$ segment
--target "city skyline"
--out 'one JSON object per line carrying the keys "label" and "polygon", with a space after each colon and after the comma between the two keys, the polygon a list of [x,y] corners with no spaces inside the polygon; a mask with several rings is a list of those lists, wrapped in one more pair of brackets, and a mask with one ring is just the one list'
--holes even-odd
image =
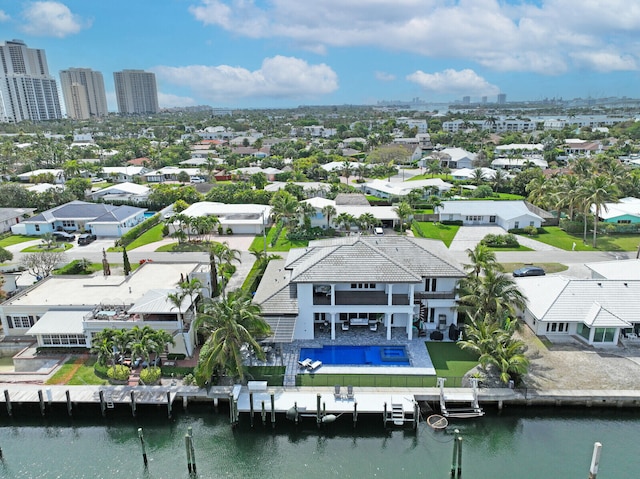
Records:
{"label": "city skyline", "polygon": [[454,102],[468,96],[471,102],[496,102],[499,94],[506,94],[509,101],[583,97],[636,96],[640,56],[634,46],[639,42],[640,11],[619,0],[608,2],[606,7],[572,0],[477,1],[407,0],[388,4],[377,0],[320,0],[304,6],[292,0],[172,0],[159,5],[151,0],[98,2],[67,0],[14,2],[0,6],[1,41],[22,39],[29,47],[46,51],[50,75],[58,80],[61,69],[88,68],[103,73],[109,111],[118,111],[112,73],[131,69],[148,71],[156,75],[160,108],[201,105],[225,107],[288,107],[300,105],[374,104],[382,100],[420,98],[428,102]]}

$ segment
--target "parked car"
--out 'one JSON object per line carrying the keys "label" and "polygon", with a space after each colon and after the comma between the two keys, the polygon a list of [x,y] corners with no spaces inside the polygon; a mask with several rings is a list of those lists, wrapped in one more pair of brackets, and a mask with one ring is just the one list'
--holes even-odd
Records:
{"label": "parked car", "polygon": [[525,266],[525,267],[517,269],[513,271],[513,276],[516,277],[537,276],[541,276],[546,274],[543,268],[535,266]]}
{"label": "parked car", "polygon": [[66,241],[71,242],[75,240],[75,235],[67,232],[65,231],[56,231],[52,233],[53,238],[57,241]]}
{"label": "parked car", "polygon": [[89,244],[97,239],[96,235],[88,233],[83,233],[85,234],[81,234],[78,238],[78,245],[85,245]]}
{"label": "parked car", "polygon": [[374,234],[377,235],[383,235],[384,233],[384,231],[382,227],[375,227],[374,230]]}
{"label": "parked car", "polygon": [[198,177],[192,177],[191,179],[191,183],[203,183],[206,181],[202,178]]}

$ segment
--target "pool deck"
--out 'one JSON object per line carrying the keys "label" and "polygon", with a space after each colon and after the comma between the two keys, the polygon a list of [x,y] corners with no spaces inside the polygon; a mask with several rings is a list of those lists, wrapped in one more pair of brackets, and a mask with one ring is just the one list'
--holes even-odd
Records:
{"label": "pool deck", "polygon": [[[299,374],[346,374],[369,375],[396,375],[435,376],[436,372],[425,345],[426,338],[422,337],[408,340],[404,331],[400,328],[392,332],[392,340],[387,340],[382,328],[377,331],[371,331],[367,328],[352,328],[348,331],[336,331],[336,340],[331,340],[330,332],[315,330],[315,340],[303,341],[295,341],[290,344],[283,345],[282,364],[286,367],[284,387],[295,386],[295,377]],[[325,345],[339,346],[358,346],[367,345],[390,346],[402,345],[406,347],[411,366],[338,365],[324,365],[313,371],[302,369],[298,363],[301,348],[319,348]]]}

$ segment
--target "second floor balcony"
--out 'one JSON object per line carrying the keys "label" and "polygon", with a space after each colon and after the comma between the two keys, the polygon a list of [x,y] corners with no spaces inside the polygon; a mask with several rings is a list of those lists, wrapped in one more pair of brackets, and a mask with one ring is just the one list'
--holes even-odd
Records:
{"label": "second floor balcony", "polygon": [[[356,306],[377,305],[388,305],[388,299],[389,295],[383,291],[335,291],[335,305],[352,305]],[[313,297],[313,305],[331,305],[331,294],[321,294],[315,293]],[[406,294],[392,294],[392,305],[409,305],[409,296]]]}

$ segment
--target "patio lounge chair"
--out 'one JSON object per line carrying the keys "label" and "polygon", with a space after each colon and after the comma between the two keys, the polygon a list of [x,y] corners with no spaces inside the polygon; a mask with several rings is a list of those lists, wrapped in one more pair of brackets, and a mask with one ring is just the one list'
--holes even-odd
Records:
{"label": "patio lounge chair", "polygon": [[347,388],[347,399],[354,399],[353,385],[348,385]]}
{"label": "patio lounge chair", "polygon": [[313,362],[308,366],[309,371],[313,372],[315,370],[322,366],[322,361],[318,360],[317,360]]}
{"label": "patio lounge chair", "polygon": [[340,390],[341,386],[339,385],[335,385],[334,396],[335,399],[337,400],[342,399],[342,396]]}
{"label": "patio lounge chair", "polygon": [[301,368],[309,368],[312,363],[312,360],[309,358],[307,358],[303,360],[298,360],[298,363]]}
{"label": "patio lounge chair", "polygon": [[349,329],[349,322],[347,321],[341,323],[341,329],[344,331],[348,331]]}

